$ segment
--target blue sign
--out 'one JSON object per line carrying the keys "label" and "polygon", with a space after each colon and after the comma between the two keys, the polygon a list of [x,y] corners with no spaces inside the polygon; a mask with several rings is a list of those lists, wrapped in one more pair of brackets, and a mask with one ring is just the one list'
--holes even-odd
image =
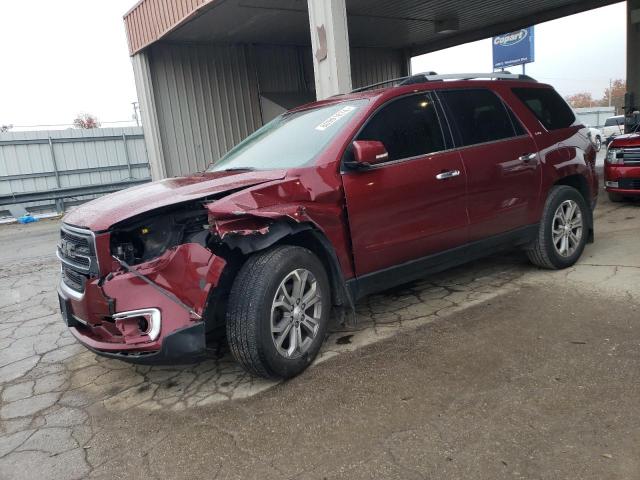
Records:
{"label": "blue sign", "polygon": [[493,61],[494,69],[504,68],[515,65],[519,65],[533,62],[535,60],[534,37],[534,27],[531,27],[513,32],[493,37]]}

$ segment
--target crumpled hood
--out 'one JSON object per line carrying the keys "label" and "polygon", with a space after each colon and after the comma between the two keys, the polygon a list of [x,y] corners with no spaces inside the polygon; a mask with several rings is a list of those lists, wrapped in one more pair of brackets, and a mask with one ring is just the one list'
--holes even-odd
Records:
{"label": "crumpled hood", "polygon": [[632,133],[620,135],[615,137],[609,145],[609,148],[630,147],[640,147],[640,133]]}
{"label": "crumpled hood", "polygon": [[286,176],[286,170],[271,170],[254,172],[221,172],[205,173],[182,177],[166,179],[141,185],[106,195],[77,207],[63,218],[64,222],[71,225],[98,231],[106,230],[116,223],[159,208],[188,201],[194,200],[271,181],[282,179]]}

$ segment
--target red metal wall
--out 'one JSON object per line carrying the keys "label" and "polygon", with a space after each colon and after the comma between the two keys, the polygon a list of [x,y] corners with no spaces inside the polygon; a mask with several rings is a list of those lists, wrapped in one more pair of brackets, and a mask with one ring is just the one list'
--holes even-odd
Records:
{"label": "red metal wall", "polygon": [[124,19],[130,51],[132,55],[161,38],[167,33],[196,14],[199,9],[205,5],[211,3],[216,0],[142,0],[124,15]]}

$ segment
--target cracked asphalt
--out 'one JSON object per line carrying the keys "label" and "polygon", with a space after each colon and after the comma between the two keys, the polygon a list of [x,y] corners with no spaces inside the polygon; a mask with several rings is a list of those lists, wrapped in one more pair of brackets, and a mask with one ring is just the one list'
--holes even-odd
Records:
{"label": "cracked asphalt", "polygon": [[234,363],[224,348],[212,350],[209,360],[196,365],[175,367],[141,367],[98,357],[74,341],[59,316],[55,291],[59,269],[53,253],[59,223],[52,221],[0,227],[0,413],[0,479],[150,478],[297,479],[370,478],[551,478],[640,479],[640,203],[612,204],[602,195],[596,213],[596,243],[588,246],[579,264],[560,273],[536,270],[520,252],[505,253],[364,299],[357,307],[357,325],[348,328],[334,325],[317,362],[301,377],[279,384],[249,377]]}

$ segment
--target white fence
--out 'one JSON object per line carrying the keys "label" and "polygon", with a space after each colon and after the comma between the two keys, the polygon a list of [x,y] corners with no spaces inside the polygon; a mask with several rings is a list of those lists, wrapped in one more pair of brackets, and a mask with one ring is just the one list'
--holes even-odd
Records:
{"label": "white fence", "polygon": [[64,211],[65,203],[79,203],[103,194],[115,191],[150,180],[148,159],[141,126],[120,128],[78,129],[0,133],[0,211],[5,210],[12,204],[24,205],[30,211],[51,209],[54,205],[59,212]]}

